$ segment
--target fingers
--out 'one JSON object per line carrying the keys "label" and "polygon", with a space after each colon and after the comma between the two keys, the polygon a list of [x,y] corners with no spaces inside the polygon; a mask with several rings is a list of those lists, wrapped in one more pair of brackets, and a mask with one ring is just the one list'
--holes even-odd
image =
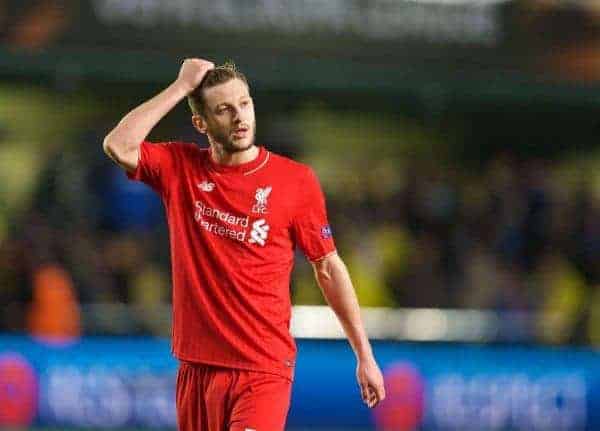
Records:
{"label": "fingers", "polygon": [[204,74],[209,70],[214,69],[215,65],[211,62],[207,60],[199,59],[186,59],[183,63],[182,68],[187,68],[193,73],[200,73]]}
{"label": "fingers", "polygon": [[383,384],[378,384],[380,385],[376,385],[374,390],[377,401],[373,407],[379,403],[380,402],[384,400],[386,396],[385,391]]}
{"label": "fingers", "polygon": [[376,393],[370,386],[368,389],[368,397],[366,403],[369,408],[373,408],[377,403],[378,402]]}
{"label": "fingers", "polygon": [[190,64],[190,63],[206,67],[214,67],[214,63],[208,60],[203,59],[199,58],[186,58],[181,62]]}
{"label": "fingers", "polygon": [[361,384],[361,396],[364,402],[369,408],[373,408],[385,399],[385,388],[381,385],[377,385],[375,386],[367,384]]}
{"label": "fingers", "polygon": [[373,408],[385,399],[385,395],[384,380],[381,372],[375,361],[371,362],[359,362],[356,374],[361,393],[361,397],[363,401],[369,408]]}
{"label": "fingers", "polygon": [[183,84],[188,92],[188,93],[194,90],[201,82],[207,72],[215,67],[213,62],[206,60],[195,58],[189,58],[184,60],[182,65],[181,65],[178,77],[179,82]]}
{"label": "fingers", "polygon": [[380,400],[378,397],[377,393],[373,388],[369,388],[369,399],[367,404],[369,408],[373,408],[374,407],[378,404]]}
{"label": "fingers", "polygon": [[371,394],[369,390],[369,386],[367,382],[362,382],[360,383],[361,397],[364,403],[368,405],[369,403],[370,396]]}

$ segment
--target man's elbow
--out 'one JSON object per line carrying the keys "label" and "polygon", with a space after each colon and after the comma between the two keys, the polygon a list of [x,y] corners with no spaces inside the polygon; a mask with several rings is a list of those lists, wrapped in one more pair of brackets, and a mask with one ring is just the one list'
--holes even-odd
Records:
{"label": "man's elbow", "polygon": [[325,265],[320,265],[317,267],[315,267],[315,275],[319,283],[325,282],[326,283],[332,280],[333,277],[332,274],[331,268]]}
{"label": "man's elbow", "polygon": [[122,142],[112,135],[108,134],[103,141],[103,150],[107,156],[108,156],[113,160],[118,163],[122,163],[124,161],[126,152],[128,148],[127,143]]}
{"label": "man's elbow", "polygon": [[117,152],[116,150],[117,146],[116,143],[110,134],[104,138],[102,146],[105,153],[107,155],[113,159]]}
{"label": "man's elbow", "polygon": [[336,253],[317,262],[313,263],[313,266],[316,278],[321,282],[327,282],[332,280],[337,266],[341,261]]}

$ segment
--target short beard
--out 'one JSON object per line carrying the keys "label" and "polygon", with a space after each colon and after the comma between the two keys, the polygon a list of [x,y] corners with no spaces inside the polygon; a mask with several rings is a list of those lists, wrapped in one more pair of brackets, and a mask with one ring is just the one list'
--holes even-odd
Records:
{"label": "short beard", "polygon": [[230,136],[218,132],[216,133],[211,133],[211,135],[216,144],[220,147],[220,151],[229,154],[233,154],[245,151],[251,148],[255,143],[255,131],[253,127],[251,138],[248,143],[245,147],[241,147],[237,146],[231,138],[230,140]]}

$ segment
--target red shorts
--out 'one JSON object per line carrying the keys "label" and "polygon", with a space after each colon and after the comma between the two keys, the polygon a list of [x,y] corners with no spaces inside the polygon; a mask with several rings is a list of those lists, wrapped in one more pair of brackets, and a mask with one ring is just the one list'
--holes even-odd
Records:
{"label": "red shorts", "polygon": [[279,375],[199,364],[181,362],[177,375],[176,396],[178,427],[179,431],[283,431],[290,403],[291,381]]}

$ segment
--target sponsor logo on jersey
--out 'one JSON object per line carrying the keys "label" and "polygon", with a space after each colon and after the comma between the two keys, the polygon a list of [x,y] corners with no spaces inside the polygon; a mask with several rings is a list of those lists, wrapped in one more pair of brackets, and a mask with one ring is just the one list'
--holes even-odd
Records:
{"label": "sponsor logo on jersey", "polygon": [[209,192],[213,191],[215,187],[215,185],[213,182],[209,182],[205,180],[200,183],[197,184],[197,185],[202,191]]}
{"label": "sponsor logo on jersey", "polygon": [[195,201],[195,207],[194,218],[204,230],[215,235],[232,239],[241,242],[245,242],[247,237],[249,243],[264,246],[268,237],[269,226],[264,218],[259,219],[250,223],[250,216],[240,215],[214,208],[201,201]]}
{"label": "sponsor logo on jersey", "polygon": [[269,225],[266,224],[266,220],[260,219],[252,223],[252,230],[250,233],[250,237],[249,242],[253,244],[259,244],[260,246],[264,246],[267,238],[268,237]]}
{"label": "sponsor logo on jersey", "polygon": [[267,214],[267,206],[268,202],[267,201],[272,189],[271,185],[263,188],[257,188],[255,195],[256,203],[253,205],[252,210],[253,213],[262,214]]}
{"label": "sponsor logo on jersey", "polygon": [[246,241],[246,229],[249,225],[249,216],[241,216],[214,208],[207,205],[201,201],[195,201],[195,207],[194,218],[200,225],[206,231],[219,236],[226,237],[242,242]]}

